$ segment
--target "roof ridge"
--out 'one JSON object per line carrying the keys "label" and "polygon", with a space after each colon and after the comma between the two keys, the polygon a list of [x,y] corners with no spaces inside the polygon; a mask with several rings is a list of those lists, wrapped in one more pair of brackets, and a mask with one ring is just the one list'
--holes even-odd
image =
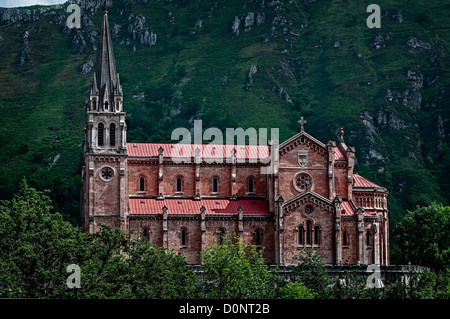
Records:
{"label": "roof ridge", "polygon": [[325,202],[330,205],[332,205],[332,201],[317,193],[311,191],[311,190],[307,190],[309,191],[302,192],[290,198],[284,202],[283,206],[285,206],[309,194]]}

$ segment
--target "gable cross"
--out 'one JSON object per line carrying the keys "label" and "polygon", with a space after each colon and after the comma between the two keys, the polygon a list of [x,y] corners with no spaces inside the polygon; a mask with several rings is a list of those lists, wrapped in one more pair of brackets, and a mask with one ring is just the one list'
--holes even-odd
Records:
{"label": "gable cross", "polygon": [[297,120],[298,125],[299,123],[301,128],[300,129],[301,132],[304,132],[304,124],[308,123],[306,122],[308,121],[304,120],[303,115],[298,122]]}

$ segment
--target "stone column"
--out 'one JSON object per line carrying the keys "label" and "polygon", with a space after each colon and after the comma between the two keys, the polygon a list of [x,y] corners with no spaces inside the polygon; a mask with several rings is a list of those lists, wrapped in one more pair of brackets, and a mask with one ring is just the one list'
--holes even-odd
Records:
{"label": "stone column", "polygon": [[89,231],[90,233],[94,233],[95,229],[94,224],[94,219],[95,191],[94,164],[94,158],[93,156],[89,156],[88,161],[88,186],[88,198],[86,199],[88,203],[88,209]]}
{"label": "stone column", "polygon": [[163,149],[161,146],[158,150],[158,197],[162,198],[164,194],[163,183]]}
{"label": "stone column", "polygon": [[361,206],[360,208],[358,208],[357,224],[358,238],[358,244],[357,242],[358,251],[357,253],[358,259],[361,263],[365,263],[364,256],[364,210]]}
{"label": "stone column", "polygon": [[329,199],[332,200],[336,197],[336,190],[334,186],[334,170],[335,150],[336,145],[334,141],[330,141],[327,143],[328,153],[328,181]]}
{"label": "stone column", "polygon": [[195,169],[194,188],[194,193],[196,197],[199,197],[200,195],[200,162],[201,164],[200,150],[201,149],[197,148],[195,150],[195,159],[194,157]]}
{"label": "stone column", "polygon": [[349,201],[352,200],[353,180],[353,171],[354,163],[355,149],[352,147],[348,147],[346,151],[348,165],[347,169],[348,187],[347,192],[347,196]]}
{"label": "stone column", "polygon": [[244,232],[243,215],[243,210],[241,206],[239,206],[237,212],[238,210],[238,216],[239,226],[238,224],[239,236],[241,237],[243,230]]}
{"label": "stone column", "polygon": [[163,235],[163,247],[169,248],[168,235],[168,212],[167,214],[168,208],[164,205],[163,209],[162,207],[163,219],[162,225]]}
{"label": "stone column", "polygon": [[374,223],[373,226],[373,234],[374,232],[373,239],[374,243],[373,244],[373,250],[374,264],[379,265],[380,265],[380,251],[379,253],[380,247],[378,231],[379,225],[378,223]]}
{"label": "stone column", "polygon": [[206,242],[206,208],[202,205],[201,209],[200,207],[201,220],[200,224],[201,238],[201,252],[205,252],[204,251],[206,248],[207,243]]}
{"label": "stone column", "polygon": [[341,222],[341,209],[340,204],[343,200],[341,198],[337,198],[334,202],[335,206],[335,260],[335,264],[342,262],[342,241]]}
{"label": "stone column", "polygon": [[281,196],[275,196],[275,223],[276,221],[275,230],[275,247],[276,261],[277,265],[285,265],[284,242],[284,218],[283,207],[282,207],[284,200]]}
{"label": "stone column", "polygon": [[231,196],[233,197],[236,196],[236,150],[234,147],[231,152],[231,189],[230,187],[231,191],[230,197]]}

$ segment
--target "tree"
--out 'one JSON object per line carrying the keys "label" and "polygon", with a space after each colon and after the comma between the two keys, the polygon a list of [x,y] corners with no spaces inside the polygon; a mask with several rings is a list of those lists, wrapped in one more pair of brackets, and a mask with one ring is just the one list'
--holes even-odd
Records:
{"label": "tree", "polygon": [[385,294],[386,294],[386,298],[393,299],[449,299],[450,295],[450,287],[448,270],[437,273],[432,271],[426,271],[422,273],[414,273],[400,281],[393,283],[387,287]]}
{"label": "tree", "polygon": [[268,271],[264,264],[264,260],[261,253],[255,246],[250,244],[244,245],[237,235],[233,236],[226,234],[221,244],[216,243],[208,247],[201,256],[203,275],[202,279],[203,289],[200,297],[217,299],[272,298],[275,296],[275,285],[277,278]]}
{"label": "tree", "polygon": [[184,257],[166,249],[156,249],[141,238],[133,238],[119,229],[110,229],[102,224],[101,230],[92,235],[92,243],[85,261],[80,265],[82,272],[82,288],[80,297],[87,298],[135,298],[144,299],[155,298],[168,299],[175,298],[179,299],[193,297],[195,276],[194,272],[187,264]]}
{"label": "tree", "polygon": [[320,298],[324,299],[330,297],[332,290],[331,292],[330,284],[332,283],[329,277],[324,265],[321,261],[322,256],[316,255],[312,249],[306,249],[301,251],[298,257],[299,263],[295,266],[292,267],[292,271],[294,278],[298,278],[307,288],[309,288],[316,298]]}
{"label": "tree", "polygon": [[0,297],[30,297],[34,298],[49,297],[61,297],[67,291],[66,280],[68,276],[67,265],[79,263],[83,257],[83,248],[87,238],[79,230],[64,220],[60,214],[52,212],[52,204],[47,192],[41,192],[28,186],[25,177],[20,184],[20,189],[11,201],[0,201]]}
{"label": "tree", "polygon": [[[159,251],[139,238],[135,239],[119,229],[108,229],[104,224],[100,231],[94,234],[86,234],[63,219],[59,213],[53,212],[52,203],[46,191],[41,192],[29,187],[25,179],[21,183],[19,192],[9,201],[0,201],[0,298],[179,298],[188,298],[193,296],[195,287],[195,274],[187,264],[184,257],[163,249]],[[78,265],[80,272],[80,288],[71,288],[67,286],[67,279],[72,274],[67,272],[67,267],[72,264]]]}
{"label": "tree", "polygon": [[314,299],[314,296],[309,289],[300,283],[298,282],[291,282],[280,288],[278,294],[279,294],[279,298],[284,299]]}
{"label": "tree", "polygon": [[400,262],[419,264],[430,267],[438,271],[443,270],[449,267],[449,256],[450,236],[448,236],[448,230],[450,227],[450,207],[436,203],[432,203],[431,205],[423,207],[418,206],[414,211],[408,211],[403,220],[397,225],[397,231],[400,236],[399,246]]}
{"label": "tree", "polygon": [[340,279],[336,290],[338,298],[343,299],[380,299],[384,298],[384,288],[371,288],[367,287],[367,276],[363,275],[356,270],[350,272],[346,272]]}

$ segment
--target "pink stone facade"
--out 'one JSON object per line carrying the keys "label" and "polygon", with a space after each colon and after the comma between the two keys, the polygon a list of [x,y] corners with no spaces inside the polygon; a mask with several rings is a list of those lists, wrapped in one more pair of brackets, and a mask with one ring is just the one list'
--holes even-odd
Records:
{"label": "pink stone facade", "polygon": [[[339,142],[322,143],[305,131],[303,118],[299,121],[301,127],[298,133],[282,143],[274,139],[267,145],[252,146],[232,145],[193,145],[182,154],[182,162],[173,153],[178,144],[138,143],[127,142],[125,113],[123,109],[123,92],[114,62],[107,15],[105,10],[95,73],[86,110],[86,123],[84,149],[84,165],[82,170],[81,213],[83,227],[86,232],[97,232],[101,223],[132,232],[158,247],[166,247],[184,255],[189,264],[199,264],[199,256],[207,247],[219,241],[222,233],[236,233],[244,243],[257,245],[262,250],[267,264],[287,265],[297,262],[296,258],[302,250],[309,248],[324,256],[322,261],[328,264],[350,263],[389,265],[389,224],[387,205],[388,191],[353,172],[355,149],[345,144],[341,128]],[[222,148],[223,152],[214,153]]]}

